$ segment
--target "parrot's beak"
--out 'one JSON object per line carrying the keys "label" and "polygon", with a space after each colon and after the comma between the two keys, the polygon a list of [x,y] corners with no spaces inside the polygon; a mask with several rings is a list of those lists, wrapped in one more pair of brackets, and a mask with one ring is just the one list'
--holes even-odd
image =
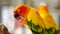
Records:
{"label": "parrot's beak", "polygon": [[19,14],[14,14],[14,18],[16,18],[20,16]]}
{"label": "parrot's beak", "polygon": [[19,20],[19,19],[22,20],[23,20],[23,17],[22,16],[18,14],[14,14],[14,17]]}
{"label": "parrot's beak", "polygon": [[26,24],[26,20],[24,20],[24,19],[21,15],[17,14],[14,14],[14,18],[16,18],[18,20],[22,21],[23,24]]}

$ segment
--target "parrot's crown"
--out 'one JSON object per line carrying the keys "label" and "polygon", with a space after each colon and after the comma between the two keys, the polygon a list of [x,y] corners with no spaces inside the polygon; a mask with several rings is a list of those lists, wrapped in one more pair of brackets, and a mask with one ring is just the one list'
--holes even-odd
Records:
{"label": "parrot's crown", "polygon": [[46,6],[48,5],[44,2],[40,2],[39,5],[39,6],[44,5],[42,6]]}

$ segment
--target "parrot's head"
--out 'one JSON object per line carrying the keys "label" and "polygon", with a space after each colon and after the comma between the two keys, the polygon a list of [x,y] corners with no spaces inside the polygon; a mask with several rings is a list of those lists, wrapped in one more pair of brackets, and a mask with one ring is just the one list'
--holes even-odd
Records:
{"label": "parrot's head", "polygon": [[26,17],[29,12],[29,7],[25,5],[19,5],[21,6],[17,6],[14,10],[14,16],[15,18],[21,16],[24,18]]}
{"label": "parrot's head", "polygon": [[[14,8],[14,17],[20,19],[23,17],[25,20],[28,13],[29,13],[29,9],[30,9],[28,6],[24,5],[20,5]],[[24,22],[25,22],[25,21],[24,20]]]}
{"label": "parrot's head", "polygon": [[38,5],[38,10],[48,12],[47,4],[44,2],[40,2],[39,7]]}

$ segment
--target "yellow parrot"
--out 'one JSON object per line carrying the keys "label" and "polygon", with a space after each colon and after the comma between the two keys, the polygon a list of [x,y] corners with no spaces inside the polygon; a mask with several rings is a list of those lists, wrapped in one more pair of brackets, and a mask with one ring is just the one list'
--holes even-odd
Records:
{"label": "yellow parrot", "polygon": [[32,32],[34,34],[44,34],[44,30],[45,28],[43,19],[42,19],[36,9],[29,6],[22,4],[24,5],[17,6],[14,10],[14,15],[17,14],[23,17],[24,18],[23,21],[24,24],[27,25]]}
{"label": "yellow parrot", "polygon": [[51,34],[51,30],[53,34],[54,34],[58,33],[54,30],[59,30],[59,29],[56,23],[51,15],[48,10],[46,3],[43,2],[42,1],[38,7],[38,12],[44,21],[45,26],[48,33],[50,32]]}

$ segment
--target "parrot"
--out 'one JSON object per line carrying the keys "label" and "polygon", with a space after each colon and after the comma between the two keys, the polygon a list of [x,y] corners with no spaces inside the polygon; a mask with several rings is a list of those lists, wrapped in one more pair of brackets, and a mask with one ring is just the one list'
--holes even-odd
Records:
{"label": "parrot", "polygon": [[44,34],[45,30],[45,27],[43,19],[42,19],[36,9],[26,5],[22,4],[23,5],[20,5],[14,8],[14,15],[17,14],[23,17],[23,24],[28,26],[28,30],[29,28],[32,32],[32,34]]}
{"label": "parrot", "polygon": [[57,31],[59,30],[58,26],[54,20],[52,16],[49,12],[47,6],[48,5],[44,2],[40,2],[40,3],[37,9],[39,14],[44,21],[45,27],[46,32],[48,32],[48,34],[57,34],[58,32]]}

